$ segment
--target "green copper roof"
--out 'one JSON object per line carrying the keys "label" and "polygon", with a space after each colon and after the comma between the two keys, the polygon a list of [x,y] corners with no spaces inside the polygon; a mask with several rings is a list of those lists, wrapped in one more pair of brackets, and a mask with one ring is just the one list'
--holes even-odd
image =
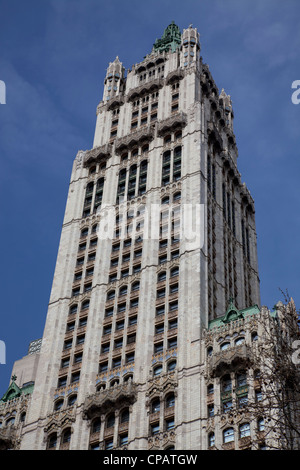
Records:
{"label": "green copper roof", "polygon": [[156,40],[153,47],[154,51],[160,51],[158,52],[168,51],[170,48],[173,53],[181,43],[181,33],[179,27],[172,20],[172,22],[164,31],[162,38]]}
{"label": "green copper roof", "polygon": [[245,309],[239,310],[236,308],[233,302],[233,299],[230,299],[229,305],[227,310],[224,316],[215,319],[209,322],[208,329],[210,330],[217,327],[221,327],[233,321],[240,319],[245,319],[246,317],[254,315],[260,313],[260,308],[256,305],[254,305]]}
{"label": "green copper roof", "polygon": [[30,382],[26,384],[21,388],[15,383],[15,381],[17,377],[13,375],[12,380],[12,381],[8,388],[6,392],[3,396],[0,401],[0,404],[9,401],[18,397],[23,394],[25,395],[32,394],[34,386],[34,382]]}

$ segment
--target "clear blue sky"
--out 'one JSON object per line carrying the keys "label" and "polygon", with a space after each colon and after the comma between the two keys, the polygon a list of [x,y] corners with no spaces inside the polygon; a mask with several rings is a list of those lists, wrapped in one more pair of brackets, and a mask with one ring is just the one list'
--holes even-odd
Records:
{"label": "clear blue sky", "polygon": [[14,361],[26,355],[29,342],[42,336],[47,310],[73,160],[78,150],[92,148],[97,105],[102,98],[103,79],[109,62],[118,55],[126,68],[142,60],[172,20],[182,29],[192,24],[199,30],[203,59],[209,65],[219,90],[223,88],[232,97],[235,114],[234,126],[239,152],[238,167],[255,201],[262,303],[271,308],[282,297],[279,288],[288,290],[300,307],[299,278],[300,254],[299,245],[300,213],[299,159],[300,107],[291,103],[292,81],[300,79],[300,0],[150,0],[83,0],[0,0],[0,79],[7,84],[7,104],[0,106],[0,146],[1,166],[0,177],[1,257],[2,261],[0,339],[6,342],[7,364],[0,366],[0,396],[7,389]]}

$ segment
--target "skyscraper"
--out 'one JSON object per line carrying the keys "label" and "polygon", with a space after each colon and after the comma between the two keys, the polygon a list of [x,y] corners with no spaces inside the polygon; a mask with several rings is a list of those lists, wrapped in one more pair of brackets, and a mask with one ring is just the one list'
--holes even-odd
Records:
{"label": "skyscraper", "polygon": [[[211,421],[222,371],[229,369],[227,380],[227,401],[222,400],[222,406],[232,407],[229,382],[237,371],[230,368],[236,358],[245,370],[249,358],[245,343],[253,341],[256,330],[252,324],[261,315],[257,256],[254,202],[238,171],[237,164],[238,154],[233,127],[234,116],[231,99],[224,90],[220,92],[200,54],[199,32],[192,26],[182,31],[172,22],[146,57],[126,72],[118,57],[109,64],[104,82],[103,98],[98,106],[93,149],[79,152],[74,161],[45,328],[38,352],[31,347],[30,354],[17,363],[12,383],[0,404],[0,415],[3,419],[2,440],[8,446],[24,449],[203,449],[232,442],[232,426],[226,428],[220,417],[218,436]],[[241,398],[248,399],[247,379],[244,372],[240,376]],[[239,352],[224,361],[221,353],[235,344]],[[15,429],[4,426],[5,418],[13,409]],[[216,340],[215,333],[223,329],[225,336]],[[247,437],[251,426],[243,431]],[[225,442],[220,438],[225,430]]]}

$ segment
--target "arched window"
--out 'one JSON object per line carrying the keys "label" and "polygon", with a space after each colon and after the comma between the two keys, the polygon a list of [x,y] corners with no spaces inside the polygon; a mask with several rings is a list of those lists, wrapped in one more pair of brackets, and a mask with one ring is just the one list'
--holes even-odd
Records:
{"label": "arched window", "polygon": [[127,294],[127,286],[125,285],[126,286],[122,286],[119,290],[119,296],[122,296]]}
{"label": "arched window", "polygon": [[47,448],[50,449],[55,449],[57,446],[57,433],[52,433],[48,438],[47,444]]}
{"label": "arched window", "polygon": [[160,272],[157,277],[157,282],[160,282],[166,280],[166,272],[164,271],[162,272]]}
{"label": "arched window", "polygon": [[124,383],[127,383],[133,380],[133,375],[131,374],[129,374],[125,376],[123,380]]}
{"label": "arched window", "polygon": [[171,371],[175,370],[176,366],[176,360],[171,360],[173,361],[168,362],[167,368],[168,372],[173,372]]}
{"label": "arched window", "polygon": [[62,436],[62,443],[65,444],[70,442],[71,438],[71,428],[68,428],[64,430]]}
{"label": "arched window", "polygon": [[81,310],[84,310],[89,308],[90,302],[91,301],[88,300],[84,301],[81,305]]}
{"label": "arched window", "polygon": [[215,445],[215,435],[212,431],[208,436],[208,447],[211,447]]}
{"label": "arched window", "polygon": [[163,369],[162,365],[157,365],[159,366],[154,367],[153,371],[153,375],[156,376],[160,375],[162,373],[162,369]]}
{"label": "arched window", "polygon": [[264,418],[259,418],[257,423],[257,427],[258,431],[264,431]]}
{"label": "arched window", "polygon": [[131,287],[131,291],[133,291],[131,292],[139,290],[140,284],[140,283],[141,282],[137,281],[133,283]]}
{"label": "arched window", "polygon": [[244,423],[239,426],[239,438],[243,438],[249,436],[250,436],[250,423]]}
{"label": "arched window", "polygon": [[223,351],[227,350],[230,346],[230,342],[225,342],[221,344],[220,349],[222,351]]}
{"label": "arched window", "polygon": [[227,374],[223,376],[221,380],[221,387],[223,392],[230,392],[232,389],[232,385],[231,378],[229,374]]}
{"label": "arched window", "polygon": [[128,423],[129,421],[129,408],[125,408],[125,409],[121,411],[120,418],[120,422],[123,423]]}
{"label": "arched window", "polygon": [[98,385],[96,390],[98,391],[102,391],[106,389],[106,384],[104,383],[100,383],[102,384]]}
{"label": "arched window", "polygon": [[63,399],[60,399],[56,401],[54,405],[54,410],[57,411],[61,409],[63,405],[64,401]]}
{"label": "arched window", "polygon": [[237,383],[237,387],[242,387],[246,385],[247,385],[247,376],[246,371],[242,370],[238,372],[236,378]]}
{"label": "arched window", "polygon": [[73,395],[69,396],[68,401],[68,406],[72,406],[76,403],[77,399],[77,395],[75,394],[71,394]]}
{"label": "arched window", "polygon": [[113,379],[110,383],[110,387],[115,387],[113,386],[119,385],[119,379],[115,378],[117,379]]}
{"label": "arched window", "polygon": [[83,228],[81,231],[80,237],[83,238],[87,236],[89,231],[88,228]]}
{"label": "arched window", "polygon": [[9,426],[14,424],[15,422],[15,417],[9,417],[11,418],[7,419],[6,424],[6,426]]}
{"label": "arched window", "polygon": [[257,341],[258,340],[258,336],[257,332],[252,332],[251,337],[252,342]]}
{"label": "arched window", "polygon": [[72,304],[74,305],[70,306],[69,310],[69,314],[72,315],[77,313],[78,308],[78,304]]}
{"label": "arched window", "polygon": [[235,340],[235,345],[237,346],[243,344],[245,342],[245,338],[244,337],[240,337]]}
{"label": "arched window", "polygon": [[165,406],[166,408],[170,408],[175,406],[175,394],[173,392],[169,393],[166,397],[165,402]]}
{"label": "arched window", "polygon": [[232,427],[225,429],[223,432],[223,443],[233,442],[234,440],[234,429]]}
{"label": "arched window", "polygon": [[114,426],[115,422],[115,415],[116,414],[112,413],[108,415],[106,422],[106,428],[110,428]]}
{"label": "arched window", "polygon": [[114,299],[115,297],[115,290],[112,290],[107,293],[107,299],[105,300],[109,301]]}
{"label": "arched window", "polygon": [[100,417],[95,418],[92,422],[91,427],[91,433],[99,433],[100,431],[101,425],[101,421]]}
{"label": "arched window", "polygon": [[99,168],[101,172],[102,171],[106,169],[106,161],[105,161],[101,163]]}
{"label": "arched window", "polygon": [[152,400],[151,405],[151,413],[156,413],[160,411],[160,399],[158,398],[156,398]]}

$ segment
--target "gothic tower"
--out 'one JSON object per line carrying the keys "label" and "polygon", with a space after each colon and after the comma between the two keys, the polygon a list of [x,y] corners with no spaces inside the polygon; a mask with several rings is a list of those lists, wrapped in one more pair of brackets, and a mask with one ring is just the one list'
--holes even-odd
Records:
{"label": "gothic tower", "polygon": [[220,92],[200,54],[199,32],[192,26],[182,31],[172,22],[146,57],[126,72],[118,57],[109,65],[104,82],[103,98],[98,106],[93,148],[86,151],[79,151],[74,161],[48,311],[31,398],[20,442],[20,449],[68,448],[73,449],[145,449],[154,448],[203,449],[202,409],[203,373],[203,332],[226,314],[229,304],[241,312],[260,302],[254,202],[237,169],[238,152],[233,127],[234,116],[231,99],[224,90]]}

